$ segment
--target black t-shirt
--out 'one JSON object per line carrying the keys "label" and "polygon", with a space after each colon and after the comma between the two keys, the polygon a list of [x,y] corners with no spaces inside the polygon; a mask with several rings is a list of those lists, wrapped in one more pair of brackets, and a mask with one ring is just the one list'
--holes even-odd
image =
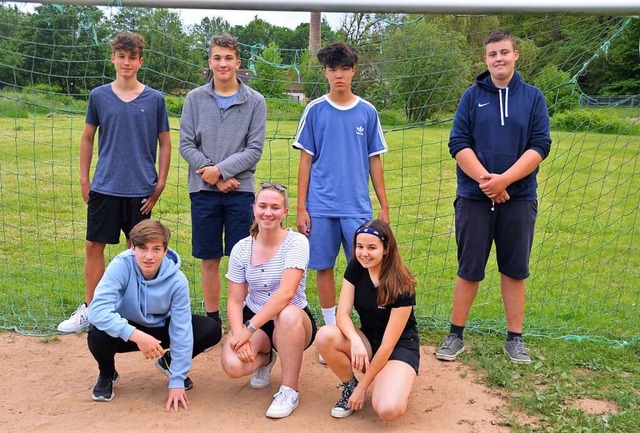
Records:
{"label": "black t-shirt", "polygon": [[[374,286],[367,269],[363,268],[357,260],[351,260],[348,265],[345,271],[344,278],[355,286],[354,307],[360,317],[361,326],[362,330],[368,338],[374,338],[380,341],[382,338],[389,320],[392,308],[411,306],[416,305],[416,298],[415,294],[403,294],[393,303],[385,307],[378,306],[376,289]],[[400,338],[413,336],[417,331],[417,323],[415,317],[413,307],[406,325]]]}

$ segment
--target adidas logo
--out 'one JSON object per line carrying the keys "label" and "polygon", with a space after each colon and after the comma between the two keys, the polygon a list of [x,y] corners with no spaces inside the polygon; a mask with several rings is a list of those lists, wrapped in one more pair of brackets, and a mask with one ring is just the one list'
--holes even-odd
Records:
{"label": "adidas logo", "polygon": [[356,128],[356,134],[359,135],[364,135],[364,128],[363,126],[359,126],[357,127]]}

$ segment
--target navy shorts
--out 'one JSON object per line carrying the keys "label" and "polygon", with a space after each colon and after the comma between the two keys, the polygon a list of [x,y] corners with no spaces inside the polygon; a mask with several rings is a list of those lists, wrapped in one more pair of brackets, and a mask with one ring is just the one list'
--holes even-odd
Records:
{"label": "navy shorts", "polygon": [[[259,328],[266,333],[271,343],[271,347],[274,348],[273,340],[274,324],[274,320],[269,320]],[[305,348],[305,349],[309,347],[313,342],[317,333],[317,326],[314,319],[308,306],[303,309],[303,310],[309,317],[311,321],[312,331],[312,335],[309,344]],[[254,317],[256,313],[252,312],[246,305],[243,309],[243,323],[244,323]]]}
{"label": "navy shorts", "polygon": [[[395,360],[403,362],[412,367],[417,375],[419,371],[420,357],[420,340],[417,328],[408,332],[403,332],[392,352],[388,360]],[[369,333],[365,330],[362,330],[372,347],[372,358],[376,354],[382,342],[382,336],[377,337]]]}
{"label": "navy shorts", "polygon": [[[225,193],[209,191],[201,191],[190,194],[191,204],[192,235],[192,256],[201,259],[216,259],[229,254],[236,243],[249,235],[249,230],[253,221],[253,211],[252,207],[255,199],[254,194],[249,192],[235,192]],[[224,251],[223,248],[223,232],[224,234]]]}
{"label": "navy shorts", "polygon": [[140,212],[140,210],[147,198],[145,197],[120,197],[103,194],[90,190],[89,195],[89,200],[87,206],[87,224],[86,241],[108,244],[118,244],[120,239],[120,231],[123,231],[128,240],[130,230],[137,224],[143,220],[150,218],[151,213],[145,215]]}
{"label": "navy shorts", "polygon": [[466,280],[475,282],[483,280],[485,276],[485,269],[493,243],[495,242],[498,269],[501,274],[514,279],[526,279],[529,275],[529,260],[533,242],[535,224],[537,213],[537,200],[527,200],[523,201],[511,200],[501,204],[495,204],[493,212],[490,200],[472,200],[459,196],[454,200],[455,216],[456,240],[458,247],[458,276]]}

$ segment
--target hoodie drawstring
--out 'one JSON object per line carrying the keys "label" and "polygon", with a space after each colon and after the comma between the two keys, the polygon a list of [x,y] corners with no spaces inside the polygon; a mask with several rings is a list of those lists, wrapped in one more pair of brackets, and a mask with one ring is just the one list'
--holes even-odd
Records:
{"label": "hoodie drawstring", "polygon": [[505,95],[504,104],[503,106],[502,89],[498,89],[499,91],[500,110],[501,120],[501,126],[504,126],[504,117],[508,118],[508,99],[509,89],[507,86],[505,89]]}

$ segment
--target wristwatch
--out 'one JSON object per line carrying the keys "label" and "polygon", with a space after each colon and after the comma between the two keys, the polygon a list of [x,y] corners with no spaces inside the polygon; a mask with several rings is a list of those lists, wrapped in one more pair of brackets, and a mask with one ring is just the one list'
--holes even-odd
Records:
{"label": "wristwatch", "polygon": [[256,329],[251,323],[250,320],[247,320],[244,325],[251,333],[255,333],[257,331],[257,327]]}

